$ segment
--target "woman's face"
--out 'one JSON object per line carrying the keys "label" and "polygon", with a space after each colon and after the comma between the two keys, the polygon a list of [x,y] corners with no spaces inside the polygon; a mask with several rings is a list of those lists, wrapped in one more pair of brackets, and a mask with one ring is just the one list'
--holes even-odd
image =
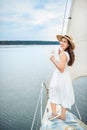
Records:
{"label": "woman's face", "polygon": [[60,47],[63,49],[61,50],[66,50],[69,46],[68,40],[64,38],[62,38],[60,42]]}

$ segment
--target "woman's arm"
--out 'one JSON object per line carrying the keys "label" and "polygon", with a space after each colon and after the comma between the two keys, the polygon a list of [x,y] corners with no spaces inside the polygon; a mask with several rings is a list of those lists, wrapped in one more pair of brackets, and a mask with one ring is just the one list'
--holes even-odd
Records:
{"label": "woman's arm", "polygon": [[54,57],[55,56],[51,56],[50,59],[53,63],[60,71],[61,72],[63,73],[64,71],[67,59],[67,57],[65,53],[63,52],[61,52],[60,55],[60,62],[57,62]]}

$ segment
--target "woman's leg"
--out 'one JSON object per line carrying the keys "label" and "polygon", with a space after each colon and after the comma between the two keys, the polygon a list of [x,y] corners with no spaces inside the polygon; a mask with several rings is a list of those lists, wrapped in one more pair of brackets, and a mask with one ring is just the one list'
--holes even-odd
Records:
{"label": "woman's leg", "polygon": [[58,114],[56,112],[56,104],[55,103],[51,103],[51,107],[52,113],[54,115]]}
{"label": "woman's leg", "polygon": [[55,103],[51,103],[51,105],[52,115],[47,119],[52,120],[53,120],[57,118],[58,116],[56,110],[56,104]]}
{"label": "woman's leg", "polygon": [[66,120],[66,111],[67,109],[63,107],[61,107],[62,111],[61,109],[61,114],[58,118],[62,120]]}

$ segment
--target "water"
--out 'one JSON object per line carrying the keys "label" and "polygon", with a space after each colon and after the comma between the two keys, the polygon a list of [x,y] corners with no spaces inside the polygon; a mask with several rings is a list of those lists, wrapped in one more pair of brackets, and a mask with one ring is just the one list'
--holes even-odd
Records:
{"label": "water", "polygon": [[[73,81],[73,84],[75,95],[76,104],[78,108],[80,113],[81,119],[86,125],[87,123],[87,76],[81,76],[83,77],[79,77]],[[75,106],[72,107],[72,111],[79,119],[79,117],[76,111]]]}
{"label": "water", "polygon": [[50,50],[52,46],[36,45],[30,45],[28,46],[1,46],[0,49],[0,129],[5,130],[16,130],[14,129],[20,130],[18,129],[25,130],[30,130],[32,120],[37,102],[37,99],[40,91],[41,85],[41,84],[44,80],[48,85],[51,76],[53,72],[54,68],[49,59],[50,51]]}
{"label": "water", "polygon": [[[17,45],[13,46],[9,45],[11,46],[1,46],[0,49],[0,130],[30,130],[33,117],[39,94],[41,87],[41,83],[44,81],[48,85],[50,81],[50,79],[53,73],[55,68],[49,59],[50,52],[52,48],[56,47],[56,45],[37,45],[15,46]],[[83,116],[87,109],[85,106],[83,114]],[[81,111],[82,113],[83,108],[84,107],[80,105]],[[85,123],[86,121],[86,116],[84,121]],[[86,87],[83,89],[87,90]],[[74,87],[75,85],[77,83],[74,83]]]}

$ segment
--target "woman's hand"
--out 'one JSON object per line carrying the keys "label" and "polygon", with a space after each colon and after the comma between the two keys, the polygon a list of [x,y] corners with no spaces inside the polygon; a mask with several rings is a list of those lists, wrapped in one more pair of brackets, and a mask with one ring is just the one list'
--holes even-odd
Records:
{"label": "woman's hand", "polygon": [[53,62],[55,59],[56,58],[52,55],[50,58],[51,61]]}
{"label": "woman's hand", "polygon": [[55,59],[54,56],[51,56],[50,59],[53,63],[58,69],[59,71],[63,73],[64,71],[67,59],[67,57],[65,53],[63,52],[61,52],[60,55],[60,61],[58,63]]}
{"label": "woman's hand", "polygon": [[62,51],[62,48],[60,47],[59,46],[58,53],[59,55]]}

